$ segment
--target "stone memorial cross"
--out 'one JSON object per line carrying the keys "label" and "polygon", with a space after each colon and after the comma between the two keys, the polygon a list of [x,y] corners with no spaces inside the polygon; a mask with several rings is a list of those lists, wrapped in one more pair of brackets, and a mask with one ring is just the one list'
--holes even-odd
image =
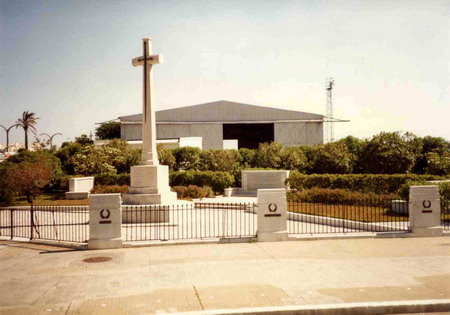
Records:
{"label": "stone memorial cross", "polygon": [[143,103],[142,126],[142,137],[143,143],[142,150],[141,165],[159,165],[156,147],[156,129],[155,110],[153,104],[153,83],[152,66],[155,64],[163,63],[163,55],[151,55],[151,39],[147,38],[143,38],[143,56],[137,57],[132,59],[132,66],[143,66]]}

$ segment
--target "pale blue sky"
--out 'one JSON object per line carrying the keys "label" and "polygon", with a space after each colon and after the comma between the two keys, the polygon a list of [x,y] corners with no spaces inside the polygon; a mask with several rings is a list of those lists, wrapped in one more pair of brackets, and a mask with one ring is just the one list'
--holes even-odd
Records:
{"label": "pale blue sky", "polygon": [[[154,67],[155,87],[155,102],[157,110],[203,103],[222,99],[244,103],[325,114],[325,81],[330,76],[335,79],[334,102],[335,117],[350,119],[350,123],[334,125],[336,138],[347,136],[368,137],[381,131],[411,131],[421,136],[427,135],[440,136],[450,139],[449,24],[450,1],[444,1],[237,1],[34,1],[0,0],[1,10],[1,78],[0,124],[10,125],[26,110],[35,112],[39,118],[38,133],[62,132],[65,136],[54,139],[58,143],[95,129],[94,123],[141,111],[142,69],[131,66],[131,58],[141,55],[141,37],[153,37],[153,51],[164,55],[165,63]],[[23,141],[23,130],[11,130],[11,141]],[[0,143],[5,143],[5,133],[0,129]]]}

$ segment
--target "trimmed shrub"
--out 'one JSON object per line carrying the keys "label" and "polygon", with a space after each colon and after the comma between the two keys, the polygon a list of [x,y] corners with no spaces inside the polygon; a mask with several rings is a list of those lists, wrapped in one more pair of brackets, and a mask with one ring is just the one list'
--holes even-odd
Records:
{"label": "trimmed shrub", "polygon": [[202,187],[208,186],[212,188],[215,193],[223,193],[225,188],[230,187],[234,183],[234,178],[231,174],[224,172],[202,171],[196,171],[192,170],[188,171],[171,172],[169,177],[170,179],[170,186],[185,186],[194,185]]}
{"label": "trimmed shrub", "polygon": [[308,161],[307,157],[302,147],[290,146],[288,147],[284,147],[282,153],[282,161],[281,165],[282,169],[291,170],[297,170],[302,173],[305,173],[307,169],[307,165]]}
{"label": "trimmed shrub", "polygon": [[237,151],[239,151],[240,159],[240,164],[242,168],[249,168],[256,167],[255,162],[256,150],[246,148],[242,148]]}
{"label": "trimmed shrub", "polygon": [[389,200],[398,198],[397,194],[388,194],[380,195],[372,193],[366,193],[356,192],[344,189],[335,189],[313,188],[307,190],[292,192],[288,192],[287,197],[288,201],[317,203],[338,204],[344,204],[353,205],[361,203],[365,205],[378,204],[384,200]]}
{"label": "trimmed shrub", "polygon": [[172,191],[176,192],[177,194],[177,198],[180,199],[197,199],[211,196],[215,195],[211,188],[207,186],[203,187],[199,187],[195,185],[190,185],[188,186],[176,186],[172,187]]}
{"label": "trimmed shrub", "polygon": [[130,186],[124,185],[121,186],[117,185],[95,185],[91,192],[93,194],[118,193],[128,193],[128,187]]}
{"label": "trimmed shrub", "polygon": [[[410,187],[413,186],[429,185],[431,184],[426,182],[428,181],[408,181],[400,187],[398,191],[398,194],[402,199],[409,200]],[[438,184],[439,192],[442,198],[446,200],[450,200],[450,182],[444,182]]]}
{"label": "trimmed shrub", "polygon": [[121,174],[110,174],[106,173],[108,174],[98,174],[94,175],[95,179],[94,178],[94,183],[97,185],[117,185],[121,186],[126,185],[130,185],[130,174],[125,173]]}
{"label": "trimmed shrub", "polygon": [[302,190],[314,188],[345,189],[353,191],[380,194],[397,193],[400,187],[408,181],[422,181],[443,179],[442,177],[430,175],[400,174],[389,175],[381,174],[320,174],[306,175],[293,171],[290,175],[289,179],[287,180],[291,189],[296,190]]}
{"label": "trimmed shrub", "polygon": [[188,170],[197,169],[200,163],[200,159],[201,149],[194,147],[190,147],[186,146],[188,147],[183,147],[175,149],[172,152],[176,162],[174,166],[174,170],[178,171],[183,170]]}
{"label": "trimmed shrub", "polygon": [[176,161],[171,149],[169,149],[165,148],[162,144],[157,144],[157,150],[159,163],[162,165],[167,165],[171,171],[172,170],[173,170],[176,163]]}
{"label": "trimmed shrub", "polygon": [[269,168],[280,169],[283,163],[283,148],[282,144],[274,142],[269,143],[260,143],[257,151],[255,157],[255,163],[256,167]]}

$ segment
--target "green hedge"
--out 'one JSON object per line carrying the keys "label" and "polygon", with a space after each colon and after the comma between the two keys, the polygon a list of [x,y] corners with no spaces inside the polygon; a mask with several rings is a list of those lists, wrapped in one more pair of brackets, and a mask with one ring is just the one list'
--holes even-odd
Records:
{"label": "green hedge", "polygon": [[224,172],[204,171],[200,171],[191,170],[187,171],[183,171],[171,172],[169,177],[170,179],[170,186],[184,186],[195,185],[201,187],[208,186],[212,188],[215,193],[223,193],[224,189],[228,187],[231,187],[234,182],[234,178],[231,174]]}
{"label": "green hedge", "polygon": [[189,186],[176,186],[172,187],[172,191],[176,192],[177,194],[177,198],[180,199],[189,199],[189,200],[202,198],[207,197],[215,195],[214,194],[211,188],[207,186],[203,187],[199,187],[195,185],[191,185]]}
{"label": "green hedge", "polygon": [[123,174],[98,174],[94,175],[95,179],[94,180],[94,184],[97,185],[107,185],[105,186],[112,185],[120,185],[118,186],[126,185],[130,186],[130,174],[126,173],[121,173]]}
{"label": "green hedge", "polygon": [[313,189],[309,189],[295,192],[292,191],[287,194],[288,201],[298,202],[319,203],[333,204],[362,205],[379,205],[388,202],[393,199],[398,199],[398,195],[394,194],[386,194],[380,195],[373,193],[365,193],[352,191],[344,189],[311,188]]}
{"label": "green hedge", "polygon": [[130,188],[126,185],[120,185],[122,186],[116,185],[96,185],[91,192],[91,194],[97,194],[116,193],[128,193],[128,188]]}
{"label": "green hedge", "polygon": [[442,177],[431,175],[401,174],[388,175],[370,174],[321,174],[305,175],[295,171],[292,171],[288,180],[287,180],[291,189],[296,190],[302,190],[314,188],[346,189],[360,192],[382,194],[397,193],[400,187],[408,181],[422,181],[443,179]]}

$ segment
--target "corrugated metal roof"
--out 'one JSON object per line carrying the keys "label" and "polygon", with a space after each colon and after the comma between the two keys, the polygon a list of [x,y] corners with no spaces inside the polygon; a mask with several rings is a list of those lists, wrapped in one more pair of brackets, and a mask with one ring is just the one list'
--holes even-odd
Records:
{"label": "corrugated metal roof", "polygon": [[[156,113],[156,122],[222,122],[257,121],[301,120],[323,120],[324,116],[322,115],[303,112],[266,107],[239,103],[222,100],[208,103],[158,111]],[[141,114],[122,116],[118,118],[124,122],[142,121]]]}

